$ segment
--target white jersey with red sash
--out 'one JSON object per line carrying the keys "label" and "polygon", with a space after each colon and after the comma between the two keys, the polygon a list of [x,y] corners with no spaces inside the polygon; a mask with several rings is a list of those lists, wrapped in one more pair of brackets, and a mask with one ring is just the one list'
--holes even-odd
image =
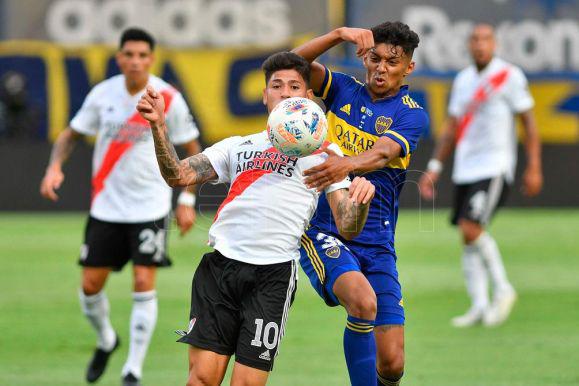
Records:
{"label": "white jersey with red sash", "polygon": [[504,175],[509,182],[513,180],[516,163],[516,134],[514,122],[514,115],[531,109],[535,103],[529,91],[526,77],[519,68],[496,57],[480,72],[473,65],[459,72],[453,83],[448,110],[450,115],[458,119],[457,141],[452,179],[455,184],[464,184]]}
{"label": "white jersey with red sash", "polygon": [[[304,183],[303,171],[322,163],[328,155],[319,151],[309,156],[300,158],[286,156],[275,149],[264,131],[257,134],[241,137],[228,138],[204,150],[218,176],[216,183],[231,183],[228,194],[218,210],[214,222],[209,231],[209,244],[228,258],[251,264],[259,265],[280,263],[298,259],[299,255],[300,238],[314,213],[318,203],[319,193],[314,189],[308,189]],[[329,186],[324,192],[329,193],[338,189],[349,187],[350,183],[347,179]],[[329,148],[341,155],[341,151],[337,145],[331,144]]]}
{"label": "white jersey with red sash", "polygon": [[[151,131],[148,123],[136,112],[136,106],[144,90],[131,96],[126,89],[124,75],[118,75],[97,84],[87,96],[81,108],[71,121],[70,126],[73,130],[86,135],[97,135],[93,156],[91,216],[103,221],[126,223],[134,223],[151,221],[166,216],[170,210],[171,190],[162,178],[156,159]],[[171,141],[175,144],[182,144],[198,138],[199,133],[184,99],[180,93],[167,83],[157,77],[150,75],[148,83],[163,95],[165,102],[166,121]]]}

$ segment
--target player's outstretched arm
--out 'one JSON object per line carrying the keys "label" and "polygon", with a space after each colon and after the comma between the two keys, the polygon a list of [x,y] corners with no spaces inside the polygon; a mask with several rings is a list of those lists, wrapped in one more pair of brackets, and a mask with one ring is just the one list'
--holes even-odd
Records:
{"label": "player's outstretched arm", "polygon": [[374,40],[371,30],[358,28],[340,27],[324,35],[315,38],[294,49],[293,52],[301,56],[311,63],[311,70],[310,85],[315,92],[319,92],[325,76],[325,67],[315,61],[318,57],[336,45],[343,42],[350,42],[357,45],[357,56],[361,57],[374,46]]}
{"label": "player's outstretched arm", "polygon": [[53,201],[58,201],[58,196],[55,192],[55,190],[59,189],[64,179],[64,175],[62,171],[62,166],[69,157],[77,142],[77,140],[83,136],[69,127],[59,134],[52,148],[50,159],[44,176],[41,182],[40,191],[42,196]]}
{"label": "player's outstretched arm", "polygon": [[304,171],[305,181],[306,185],[310,188],[315,188],[321,191],[331,184],[335,183],[344,179],[351,173],[362,173],[377,170],[383,168],[393,159],[399,156],[402,149],[397,142],[387,137],[380,137],[372,148],[356,156],[348,157],[341,157],[328,148],[322,149],[328,154],[328,158],[321,164],[313,167]]}
{"label": "player's outstretched arm", "polygon": [[448,159],[454,150],[456,142],[456,134],[458,127],[458,119],[455,117],[449,116],[444,123],[441,129],[442,133],[437,143],[431,159],[428,164],[426,170],[419,180],[419,190],[422,197],[428,200],[432,200],[435,195],[435,186],[439,178],[442,171],[444,162]]}
{"label": "player's outstretched arm", "polygon": [[363,177],[355,177],[348,189],[339,189],[328,194],[327,197],[332,213],[341,236],[348,240],[355,238],[363,229],[366,222],[370,203],[374,196],[375,190],[374,185]]}
{"label": "player's outstretched arm", "polygon": [[169,138],[165,121],[164,108],[165,106],[163,97],[150,86],[147,86],[147,89],[141,98],[137,106],[137,109],[143,118],[147,120],[150,124],[154,141],[155,151],[161,173],[168,185],[172,187],[194,185],[219,178],[218,177],[208,158],[203,154],[197,154],[180,161],[174,147]]}

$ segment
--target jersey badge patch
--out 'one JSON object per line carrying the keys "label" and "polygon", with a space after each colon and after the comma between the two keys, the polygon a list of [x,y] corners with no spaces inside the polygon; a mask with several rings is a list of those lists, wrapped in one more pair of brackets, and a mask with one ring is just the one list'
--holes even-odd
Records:
{"label": "jersey badge patch", "polygon": [[384,134],[391,126],[393,122],[393,118],[383,116],[379,116],[376,120],[375,125],[375,130],[377,134]]}
{"label": "jersey badge patch", "polygon": [[340,248],[337,245],[326,250],[325,253],[328,257],[333,258],[337,258],[340,256],[341,252]]}

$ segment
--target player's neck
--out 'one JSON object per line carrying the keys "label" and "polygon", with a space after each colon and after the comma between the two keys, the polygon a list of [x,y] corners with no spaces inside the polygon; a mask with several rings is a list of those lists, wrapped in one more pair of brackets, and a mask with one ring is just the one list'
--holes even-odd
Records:
{"label": "player's neck", "polygon": [[483,71],[488,67],[492,60],[492,59],[487,62],[481,63],[479,63],[475,62],[475,66],[477,69],[477,70],[479,73]]}
{"label": "player's neck", "polygon": [[370,87],[366,83],[366,88],[373,102],[396,95],[400,91],[401,85],[399,85],[388,90],[383,93],[379,93],[379,94],[372,91]]}
{"label": "player's neck", "polygon": [[143,90],[147,85],[148,83],[148,76],[144,77],[146,78],[138,79],[130,79],[127,77],[125,77],[125,84],[127,91],[131,96],[136,94]]}

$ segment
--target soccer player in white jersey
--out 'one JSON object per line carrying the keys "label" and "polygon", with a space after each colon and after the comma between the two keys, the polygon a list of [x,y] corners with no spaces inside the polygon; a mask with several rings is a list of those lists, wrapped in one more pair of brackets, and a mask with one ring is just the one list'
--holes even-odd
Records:
{"label": "soccer player in white jersey", "polygon": [[[443,128],[443,132],[425,173],[420,180],[420,187],[423,198],[432,199],[434,195],[434,186],[439,178],[444,162],[454,150],[454,166],[452,177],[455,188],[454,213],[451,221],[460,228],[464,244],[462,261],[467,290],[472,302],[470,309],[463,315],[452,319],[452,324],[457,327],[468,327],[482,322],[485,326],[494,326],[506,321],[516,300],[516,292],[508,279],[497,244],[486,228],[496,209],[504,202],[509,186],[513,184],[516,161],[517,141],[513,117],[519,117],[525,132],[526,168],[523,177],[523,193],[529,196],[537,195],[542,188],[541,145],[532,109],[534,102],[528,88],[527,81],[521,69],[495,56],[495,38],[492,26],[485,24],[475,26],[470,37],[469,46],[474,63],[456,76],[452,88],[448,109],[448,117]],[[489,298],[489,278],[492,285],[492,298]]]}
{"label": "soccer player in white jersey", "polygon": [[[266,131],[243,137],[228,138],[206,149],[202,154],[179,160],[169,140],[163,112],[163,100],[158,92],[150,88],[136,107],[151,124],[159,166],[166,181],[172,186],[207,183],[231,183],[228,195],[219,208],[209,234],[209,244],[216,250],[203,256],[193,278],[189,329],[179,341],[189,344],[189,386],[221,385],[231,355],[235,355],[231,385],[265,386],[286,327],[287,317],[295,293],[300,239],[317,205],[319,194],[318,190],[307,188],[303,180],[303,171],[322,162],[328,156],[321,152],[303,158],[289,157],[276,150],[268,139]],[[283,99],[293,97],[313,97],[309,86],[310,64],[295,53],[281,52],[268,58],[263,65],[266,81],[263,100],[269,112]],[[370,201],[374,194],[374,186],[364,178],[358,177],[351,182],[346,179],[330,185],[325,191],[338,227],[344,237],[351,238],[360,232],[366,221]]]}
{"label": "soccer player in white jersey", "polygon": [[[157,301],[155,287],[156,267],[171,265],[165,253],[167,220],[171,207],[171,190],[162,178],[155,160],[153,141],[148,123],[134,110],[147,84],[153,85],[165,99],[167,125],[171,141],[182,146],[191,156],[201,150],[197,139],[199,135],[183,96],[167,83],[149,73],[154,57],[154,40],[147,32],[137,29],[128,29],[122,35],[116,59],[122,73],[96,85],[87,96],[81,108],[55,142],[47,170],[41,185],[41,194],[55,202],[58,198],[55,192],[64,180],[62,168],[78,139],[86,135],[97,137],[93,154],[92,201],[79,263],[82,267],[82,289],[79,294],[82,310],[98,335],[97,347],[86,373],[86,380],[92,383],[99,379],[104,371],[110,355],[119,345],[119,339],[109,320],[109,303],[103,289],[110,272],[120,270],[130,259],[133,263],[134,287],[130,331],[129,355],[122,371],[122,385],[139,385],[145,356],[157,320]],[[194,197],[190,189],[181,193],[175,213],[177,223],[183,235],[194,223]]]}

